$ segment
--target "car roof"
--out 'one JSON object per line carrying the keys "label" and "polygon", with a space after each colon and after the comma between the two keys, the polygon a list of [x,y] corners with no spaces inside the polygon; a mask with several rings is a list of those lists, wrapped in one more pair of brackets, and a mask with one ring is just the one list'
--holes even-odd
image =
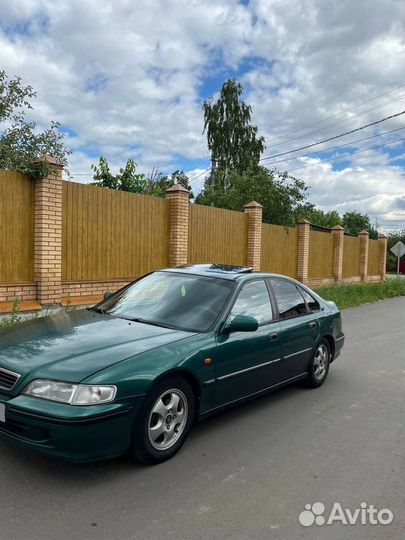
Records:
{"label": "car roof", "polygon": [[161,270],[167,272],[184,273],[188,274],[199,275],[207,277],[213,277],[236,281],[245,278],[245,279],[261,277],[268,277],[272,276],[283,277],[293,280],[294,279],[287,276],[281,276],[278,274],[259,272],[254,271],[251,267],[224,264],[208,263],[203,264],[194,264],[184,265],[173,268],[168,268]]}

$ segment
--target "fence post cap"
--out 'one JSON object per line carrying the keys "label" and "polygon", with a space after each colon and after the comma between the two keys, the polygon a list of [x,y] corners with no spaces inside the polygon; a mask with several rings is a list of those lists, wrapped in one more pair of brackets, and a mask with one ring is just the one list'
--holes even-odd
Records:
{"label": "fence post cap", "polygon": [[379,233],[378,236],[379,239],[387,239],[387,235],[383,233]]}
{"label": "fence post cap", "polygon": [[309,224],[310,226],[310,221],[304,218],[301,218],[298,223],[301,224]]}
{"label": "fence post cap", "polygon": [[263,207],[262,205],[255,201],[252,201],[243,206],[245,209],[254,208],[258,208],[262,209]]}
{"label": "fence post cap", "polygon": [[364,236],[366,235],[369,236],[369,231],[363,230],[359,232],[358,235],[358,236],[362,235],[361,236],[365,235]]}
{"label": "fence post cap", "polygon": [[334,231],[338,231],[342,230],[343,232],[344,228],[343,227],[339,225],[336,225],[332,227],[331,230]]}
{"label": "fence post cap", "polygon": [[190,191],[180,184],[174,184],[174,185],[166,190],[166,193],[177,193],[179,192],[190,195]]}
{"label": "fence post cap", "polygon": [[54,157],[50,155],[46,155],[34,160],[33,163],[40,163],[45,162],[52,166],[56,167],[63,168],[63,164],[60,162]]}

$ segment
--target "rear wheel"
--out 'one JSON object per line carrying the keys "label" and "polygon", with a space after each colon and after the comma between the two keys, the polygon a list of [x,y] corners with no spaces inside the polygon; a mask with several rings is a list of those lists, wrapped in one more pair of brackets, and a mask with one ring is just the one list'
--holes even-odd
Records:
{"label": "rear wheel", "polygon": [[329,343],[326,339],[322,339],[317,345],[313,354],[313,356],[309,365],[308,373],[306,381],[308,386],[313,388],[318,387],[324,382],[328,374],[330,362],[330,356],[331,356]]}
{"label": "rear wheel", "polygon": [[133,438],[132,453],[141,461],[148,464],[157,464],[170,458],[178,451],[185,441],[194,421],[195,409],[195,403],[193,391],[185,379],[173,376],[163,380],[152,388],[136,421]]}

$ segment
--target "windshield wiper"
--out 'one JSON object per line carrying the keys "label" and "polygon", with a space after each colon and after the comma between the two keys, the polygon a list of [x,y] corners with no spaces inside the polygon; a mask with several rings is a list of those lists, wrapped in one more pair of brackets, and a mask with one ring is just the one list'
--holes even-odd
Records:
{"label": "windshield wiper", "polygon": [[103,309],[98,307],[90,307],[92,308],[87,308],[91,311],[97,312],[98,313],[105,314],[107,313],[106,310]]}
{"label": "windshield wiper", "polygon": [[171,329],[176,329],[174,326],[168,325],[164,323],[159,322],[145,319],[137,317],[133,317],[118,316],[121,318],[128,320],[132,322],[137,322],[161,327]]}

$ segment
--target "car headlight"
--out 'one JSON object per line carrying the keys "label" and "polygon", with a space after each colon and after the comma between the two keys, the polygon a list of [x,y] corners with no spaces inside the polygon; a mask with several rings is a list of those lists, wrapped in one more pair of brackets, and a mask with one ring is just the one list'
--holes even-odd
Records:
{"label": "car headlight", "polygon": [[74,384],[56,381],[38,379],[33,381],[23,390],[23,394],[54,401],[76,405],[91,405],[105,403],[113,401],[116,394],[116,387],[113,385],[94,385]]}

